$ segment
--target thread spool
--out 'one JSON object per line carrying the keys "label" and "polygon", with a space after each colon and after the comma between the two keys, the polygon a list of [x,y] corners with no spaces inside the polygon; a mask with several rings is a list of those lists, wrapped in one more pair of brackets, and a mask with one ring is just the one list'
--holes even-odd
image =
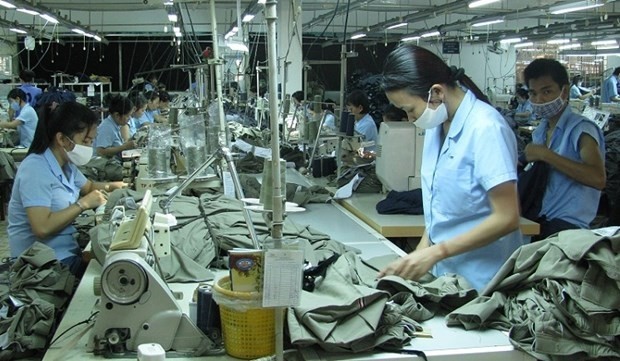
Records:
{"label": "thread spool", "polygon": [[355,119],[353,114],[349,114],[348,117],[347,121],[346,134],[348,136],[353,136],[354,134]]}
{"label": "thread spool", "polygon": [[313,110],[315,114],[319,114],[321,111],[321,105],[322,97],[319,95],[315,95],[314,98]]}
{"label": "thread spool", "polygon": [[[261,204],[265,207],[263,208],[269,210],[273,209],[273,179],[272,175],[273,163],[271,159],[265,159],[262,177],[262,180],[259,199]],[[281,159],[280,162],[280,170],[281,192],[282,197],[284,202],[286,197],[286,161]]]}
{"label": "thread spool", "polygon": [[148,169],[148,174],[150,178],[160,178],[167,177],[170,173],[169,169],[170,163],[169,165],[170,149],[168,148],[148,148],[148,161],[147,165]]}
{"label": "thread spool", "polygon": [[191,174],[203,164],[206,160],[206,147],[202,146],[193,146],[185,148],[185,152],[187,164],[187,170],[188,174]]}
{"label": "thread spool", "polygon": [[339,132],[342,133],[346,133],[348,121],[348,117],[349,113],[347,111],[343,111],[341,115],[339,127]]}
{"label": "thread spool", "polygon": [[211,285],[202,285],[197,288],[197,318],[196,326],[206,335],[213,340],[218,340],[221,327],[221,323],[219,307],[213,299],[213,293]]}
{"label": "thread spool", "polygon": [[168,123],[171,125],[177,125],[178,123],[179,108],[170,108],[168,116]]}

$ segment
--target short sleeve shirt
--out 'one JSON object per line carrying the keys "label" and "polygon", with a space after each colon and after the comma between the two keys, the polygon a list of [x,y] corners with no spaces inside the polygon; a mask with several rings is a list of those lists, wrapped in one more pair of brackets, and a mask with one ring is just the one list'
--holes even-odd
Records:
{"label": "short sleeve shirt", "polygon": [[20,145],[29,148],[33,140],[36,129],[38,122],[38,116],[36,112],[33,107],[26,103],[21,109],[19,114],[16,119],[22,123],[18,128],[20,139]]}

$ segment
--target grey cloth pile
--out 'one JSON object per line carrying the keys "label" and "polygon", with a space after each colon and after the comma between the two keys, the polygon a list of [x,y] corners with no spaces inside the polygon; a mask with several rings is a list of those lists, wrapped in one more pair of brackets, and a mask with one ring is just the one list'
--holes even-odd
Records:
{"label": "grey cloth pile", "polygon": [[609,238],[599,236],[588,230],[567,230],[539,242],[523,246],[513,254],[479,297],[448,315],[448,326],[460,325],[467,329],[492,328],[508,331],[511,342],[518,348],[541,360],[565,361],[599,359],[620,359],[620,235]]}
{"label": "grey cloth pile", "polygon": [[28,249],[14,262],[9,271],[3,272],[1,277],[3,281],[0,285],[0,338],[2,342],[0,353],[0,360],[10,360],[15,359],[38,352],[44,352],[59,320],[74,290],[76,280],[67,267],[61,264],[56,258],[54,250],[42,243],[36,242]]}

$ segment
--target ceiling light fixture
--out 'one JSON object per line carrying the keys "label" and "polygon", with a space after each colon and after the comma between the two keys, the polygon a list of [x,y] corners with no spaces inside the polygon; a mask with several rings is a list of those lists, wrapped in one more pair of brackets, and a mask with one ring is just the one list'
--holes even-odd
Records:
{"label": "ceiling light fixture", "polygon": [[254,19],[255,15],[253,14],[248,14],[244,15],[244,16],[242,20],[242,22],[247,22],[245,23],[252,21]]}
{"label": "ceiling light fixture", "polygon": [[70,30],[73,32],[81,35],[86,35],[86,32],[83,30],[78,28],[74,28]]}
{"label": "ceiling light fixture", "polygon": [[29,9],[23,8],[17,8],[16,10],[20,12],[35,16],[38,15],[40,14],[38,13],[40,12]]}
{"label": "ceiling light fixture", "polygon": [[487,5],[493,3],[501,1],[499,0],[475,0],[477,1],[470,2],[468,5],[469,8],[473,8]]}
{"label": "ceiling light fixture", "polygon": [[168,16],[169,21],[172,22],[176,22],[178,21],[178,17],[177,14],[171,13],[169,13]]}
{"label": "ceiling light fixture", "polygon": [[6,8],[12,9],[16,8],[16,6],[6,1],[0,0],[0,5]]}
{"label": "ceiling light fixture", "polygon": [[585,0],[576,2],[554,6],[551,6],[549,9],[550,13],[556,15],[564,14],[572,12],[580,11],[589,9],[603,6],[604,2],[597,0]]}
{"label": "ceiling light fixture", "polygon": [[525,38],[509,38],[505,39],[501,39],[499,42],[502,44],[510,44],[517,43],[522,42],[520,41],[527,39]]}
{"label": "ceiling light fixture", "polygon": [[596,46],[596,49],[599,50],[612,49],[616,49],[620,48],[620,46],[616,44],[617,45],[608,45]]}
{"label": "ceiling light fixture", "polygon": [[246,44],[241,41],[232,39],[234,40],[227,40],[226,42],[226,46],[230,49],[234,51],[246,52],[250,52]]}
{"label": "ceiling light fixture", "polygon": [[40,13],[40,17],[51,23],[56,24],[60,22],[54,17],[48,14],[43,14],[45,13],[41,14]]}
{"label": "ceiling light fixture", "polygon": [[16,33],[23,34],[27,34],[28,32],[24,30],[16,28],[10,28],[9,30]]}
{"label": "ceiling light fixture", "polygon": [[547,44],[553,45],[554,44],[566,44],[570,42],[570,39],[552,39],[547,41]]}
{"label": "ceiling light fixture", "polygon": [[595,46],[606,45],[616,45],[617,43],[617,41],[615,40],[602,40],[598,41],[595,41],[591,42],[591,45]]}
{"label": "ceiling light fixture", "polygon": [[353,40],[365,37],[368,35],[365,33],[357,33],[359,34],[355,34],[350,37],[351,40]]}
{"label": "ceiling light fixture", "polygon": [[419,35],[423,38],[435,36],[439,36],[440,34],[440,32],[438,31],[432,31]]}
{"label": "ceiling light fixture", "polygon": [[519,48],[532,46],[535,44],[532,42],[525,42],[521,43],[517,43],[512,46],[515,48]]}
{"label": "ceiling light fixture", "polygon": [[479,27],[486,26],[494,24],[496,24],[504,22],[504,19],[502,18],[498,19],[485,20],[475,23],[474,23],[470,26],[475,27]]}
{"label": "ceiling light fixture", "polygon": [[582,47],[580,43],[574,43],[572,44],[560,45],[558,48],[558,50],[574,49]]}
{"label": "ceiling light fixture", "polygon": [[418,36],[407,36],[409,37],[405,37],[401,39],[401,41],[406,42],[411,41],[418,40],[422,37]]}
{"label": "ceiling light fixture", "polygon": [[406,26],[409,24],[406,22],[400,22],[402,23],[394,24],[392,25],[387,27],[386,29],[389,30],[395,29],[401,27]]}

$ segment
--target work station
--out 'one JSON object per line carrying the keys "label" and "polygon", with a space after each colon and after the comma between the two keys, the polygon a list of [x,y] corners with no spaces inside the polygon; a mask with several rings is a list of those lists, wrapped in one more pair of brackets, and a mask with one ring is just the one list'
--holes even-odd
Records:
{"label": "work station", "polygon": [[0,228],[0,274],[3,279],[0,358],[32,360],[96,360],[109,358],[145,361],[169,359],[294,361],[349,360],[569,360],[620,359],[620,235],[620,49],[619,38],[620,10],[615,0],[381,0],[155,0],[129,1],[1,0],[0,5]]}

